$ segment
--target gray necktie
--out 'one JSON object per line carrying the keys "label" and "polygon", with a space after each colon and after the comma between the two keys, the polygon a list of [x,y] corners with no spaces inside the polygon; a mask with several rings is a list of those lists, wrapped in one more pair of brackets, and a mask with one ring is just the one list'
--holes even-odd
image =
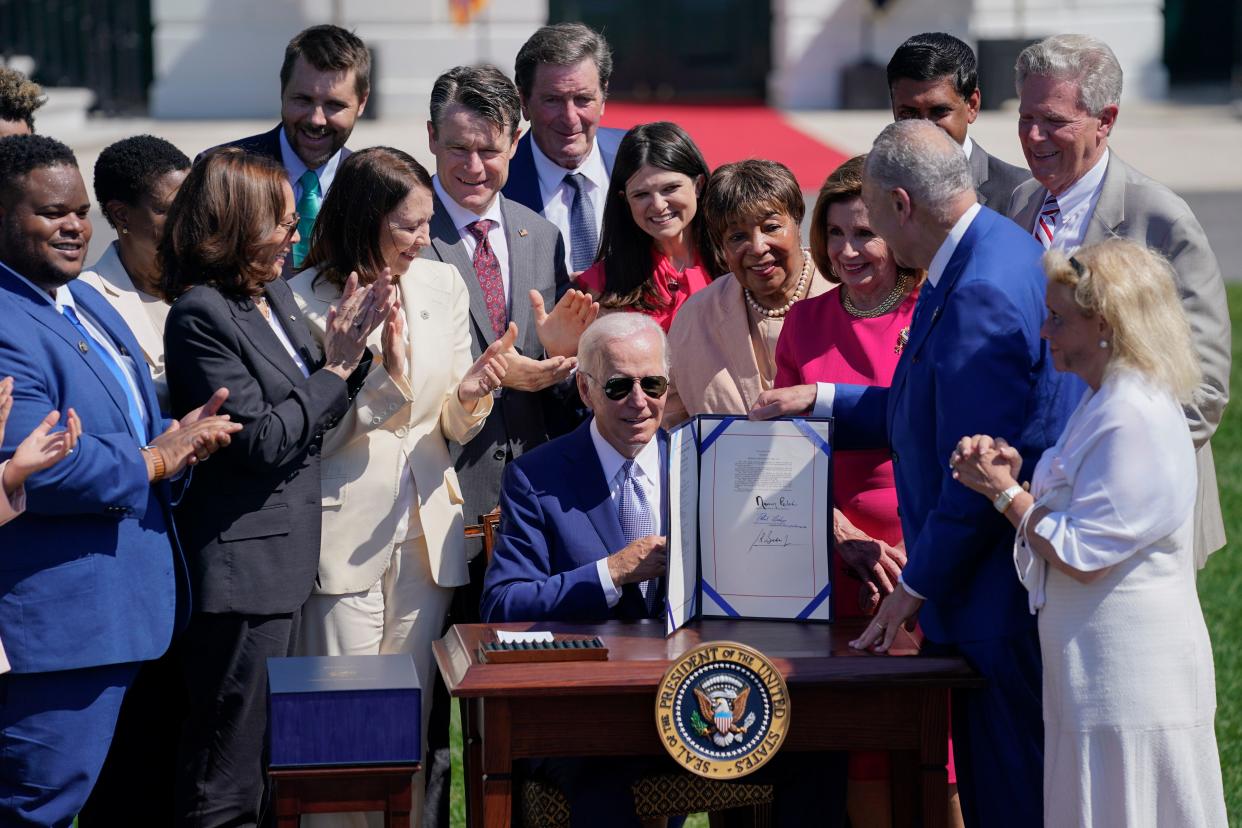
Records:
{"label": "gray necktie", "polygon": [[[647,497],[637,478],[637,470],[633,460],[628,460],[623,464],[620,474],[622,478],[618,502],[618,513],[623,534],[626,544],[640,538],[655,534],[655,524],[654,515]],[[649,614],[654,608],[658,596],[657,579],[649,579],[638,584]]]}
{"label": "gray necktie", "polygon": [[580,173],[565,174],[564,181],[574,192],[570,213],[570,231],[571,263],[574,271],[582,271],[591,266],[595,259],[598,245],[598,237],[595,222],[595,209],[590,196],[585,190],[585,177]]}

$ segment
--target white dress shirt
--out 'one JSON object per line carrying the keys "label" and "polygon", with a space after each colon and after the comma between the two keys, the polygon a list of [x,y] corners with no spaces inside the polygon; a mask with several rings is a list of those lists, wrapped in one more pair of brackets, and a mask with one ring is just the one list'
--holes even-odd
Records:
{"label": "white dress shirt", "polygon": [[276,311],[268,301],[267,313],[262,316],[305,378],[309,376],[309,370],[306,364],[299,354],[277,317]]}
{"label": "white dress shirt", "polygon": [[465,244],[467,254],[472,260],[479,242],[467,226],[481,219],[490,219],[493,223],[487,238],[499,264],[506,301],[511,306],[509,255],[499,195],[494,198],[490,206],[481,214],[476,214],[458,204],[447,194],[437,176],[432,177],[433,187],[437,196],[444,207]]}
{"label": "white dress shirt", "polygon": [[559,229],[564,240],[566,249],[565,262],[567,271],[573,274],[571,240],[571,210],[575,190],[563,181],[567,174],[581,173],[585,180],[584,193],[590,197],[594,213],[597,239],[601,233],[606,199],[610,177],[597,142],[593,141],[591,150],[581,165],[575,170],[566,169],[556,164],[542,152],[532,137],[531,144],[532,154],[538,178],[543,205],[542,215]]}
{"label": "white dress shirt", "polygon": [[[63,316],[65,307],[73,308],[75,314],[87,332],[117,365],[121,366],[128,385],[128,393],[135,402],[148,434],[151,430],[151,417],[146,407],[141,388],[138,371],[138,362],[131,356],[121,354],[112,338],[88,311],[77,307],[68,285],[62,285],[57,288],[54,298],[45,291],[12,269],[4,266],[10,273],[30,286],[39,297],[50,304]],[[142,370],[150,372],[144,359],[141,363]]]}
{"label": "white dress shirt", "polygon": [[[633,460],[637,482],[648,501],[658,511],[653,522],[658,532],[662,529],[659,510],[662,494],[660,455],[657,439],[652,439]],[[605,479],[608,483],[610,498],[614,505],[619,506],[621,486],[624,479],[622,468],[629,458],[624,457],[600,434],[596,422],[593,418],[589,427],[591,436]],[[621,588],[614,583],[608,569],[607,556],[597,561],[597,572],[608,606],[613,608],[621,598]]]}
{"label": "white dress shirt", "polygon": [[971,157],[973,146],[973,140],[967,135],[962,145],[961,144],[963,151],[968,161]]}
{"label": "white dress shirt", "polygon": [[[962,214],[951,229],[934,256],[928,268],[927,282],[933,287],[937,286],[962,239],[981,209],[981,205],[976,202]],[[816,400],[813,409],[813,415],[817,417],[832,417],[832,405],[835,395],[835,383],[817,383]],[[926,598],[905,584],[903,574],[898,580],[909,594],[922,601]]]}
{"label": "white dress shirt", "polygon": [[[279,132],[279,140],[281,151],[281,160],[292,186],[295,204],[301,199],[302,191],[300,180],[308,168],[288,142],[283,125]],[[344,147],[332,155],[324,165],[314,170],[319,181],[321,198],[325,197],[334,179],[335,173],[346,151]]]}
{"label": "white dress shirt", "polygon": [[1060,214],[1054,232],[1052,247],[1063,251],[1072,251],[1081,245],[1091,218],[1098,202],[1110,154],[1107,148],[1101,157],[1092,168],[1075,182],[1057,198]]}

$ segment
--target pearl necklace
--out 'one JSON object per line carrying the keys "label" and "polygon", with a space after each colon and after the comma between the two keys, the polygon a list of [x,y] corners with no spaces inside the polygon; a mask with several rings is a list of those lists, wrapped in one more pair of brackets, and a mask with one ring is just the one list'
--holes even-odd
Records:
{"label": "pearl necklace", "polygon": [[860,310],[853,303],[844,285],[840,288],[842,305],[847,312],[856,318],[865,319],[881,316],[892,310],[905,296],[908,291],[909,277],[903,274],[898,279],[892,291],[879,305],[869,310]]}
{"label": "pearl necklace", "polygon": [[784,317],[794,304],[800,299],[809,277],[811,260],[809,248],[802,248],[803,263],[800,275],[791,298],[781,307],[773,309],[765,308],[757,302],[748,288],[743,287],[744,298],[750,307],[757,313],[770,319],[776,319]]}

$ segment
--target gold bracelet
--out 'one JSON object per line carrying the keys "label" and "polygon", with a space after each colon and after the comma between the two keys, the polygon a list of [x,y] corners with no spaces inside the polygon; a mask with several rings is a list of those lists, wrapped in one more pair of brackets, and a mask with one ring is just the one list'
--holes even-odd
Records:
{"label": "gold bracelet", "polygon": [[149,454],[152,460],[154,472],[151,482],[153,483],[161,481],[166,475],[166,465],[160,449],[153,445],[142,446],[141,451]]}

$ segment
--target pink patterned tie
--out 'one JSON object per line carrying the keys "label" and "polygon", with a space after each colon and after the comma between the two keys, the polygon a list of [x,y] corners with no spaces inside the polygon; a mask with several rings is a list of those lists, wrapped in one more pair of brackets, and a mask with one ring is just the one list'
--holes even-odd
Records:
{"label": "pink patterned tie", "polygon": [[1055,196],[1049,191],[1043,204],[1034,229],[1034,236],[1046,249],[1050,249],[1053,243],[1054,235],[1060,220],[1060,208]]}
{"label": "pink patterned tie", "polygon": [[488,219],[481,219],[466,226],[478,242],[473,257],[473,266],[483,292],[491,324],[496,337],[501,337],[507,327],[507,305],[499,262],[488,240],[488,234],[494,222]]}

